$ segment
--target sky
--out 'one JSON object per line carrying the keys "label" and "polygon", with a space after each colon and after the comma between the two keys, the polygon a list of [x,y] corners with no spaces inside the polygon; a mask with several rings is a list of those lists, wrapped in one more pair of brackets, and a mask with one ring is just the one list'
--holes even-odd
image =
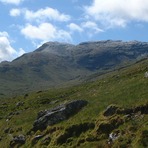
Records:
{"label": "sky", "polygon": [[21,55],[25,53],[31,52],[40,46],[44,43],[49,41],[53,41],[64,42],[74,44],[78,44],[81,42],[91,41],[108,40],[108,39],[115,40],[131,41],[132,40],[144,41],[148,42],[148,0],[0,0],[0,62],[5,60],[10,61]]}

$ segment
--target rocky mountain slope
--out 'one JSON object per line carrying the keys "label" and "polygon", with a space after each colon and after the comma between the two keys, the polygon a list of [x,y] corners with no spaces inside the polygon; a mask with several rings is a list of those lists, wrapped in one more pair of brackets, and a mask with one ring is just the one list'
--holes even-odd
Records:
{"label": "rocky mountain slope", "polygon": [[130,147],[137,148],[148,148],[148,88],[147,90],[148,82],[148,59],[144,59],[130,66],[113,71],[106,74],[101,78],[96,76],[96,81],[92,82],[88,82],[75,86],[64,88],[59,88],[29,93],[19,96],[6,99],[0,98],[0,147],[3,148],[9,147],[36,148],[85,148],[115,148],[119,147],[124,148]]}
{"label": "rocky mountain slope", "polygon": [[133,63],[147,56],[148,54],[148,42],[142,42],[134,41],[128,42],[117,41],[105,40],[107,41],[89,42],[81,43],[78,45],[73,45],[65,43],[51,42],[46,43],[33,52],[25,54],[11,62],[4,62],[0,63],[0,97],[14,95],[20,93],[26,93],[32,91],[43,90],[49,87],[65,86],[73,84],[77,84],[87,79],[87,77],[93,74],[102,74],[128,64]]}

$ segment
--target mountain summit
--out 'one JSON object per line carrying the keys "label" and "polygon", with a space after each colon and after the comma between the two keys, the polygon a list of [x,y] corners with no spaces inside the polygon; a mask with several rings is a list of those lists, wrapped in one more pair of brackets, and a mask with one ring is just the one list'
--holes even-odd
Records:
{"label": "mountain summit", "polygon": [[124,42],[119,40],[115,41],[109,40],[105,40],[107,41],[85,42],[76,45],[69,44],[65,43],[53,42],[48,42],[44,44],[40,47],[34,51],[26,54],[16,59],[11,62],[2,62],[0,65],[0,94],[4,95],[22,93],[28,92],[29,91],[47,89],[47,87],[55,87],[63,85],[72,84],[76,84],[85,79],[89,76],[97,73],[97,75],[101,74],[114,69],[118,67],[125,66],[130,63],[147,57],[148,53],[148,42],[142,42],[136,41]]}

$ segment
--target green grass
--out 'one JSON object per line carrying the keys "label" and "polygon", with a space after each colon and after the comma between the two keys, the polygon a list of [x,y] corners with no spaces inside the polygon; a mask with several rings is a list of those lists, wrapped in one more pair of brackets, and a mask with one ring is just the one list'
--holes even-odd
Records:
{"label": "green grass", "polygon": [[[37,116],[38,112],[45,109],[49,109],[60,104],[71,100],[82,99],[88,101],[88,105],[82,109],[79,113],[67,120],[50,127],[44,131],[38,131],[38,133],[33,133],[33,135],[27,136],[26,144],[21,147],[31,147],[31,141],[34,135],[46,133],[52,139],[48,147],[73,147],[77,144],[80,143],[79,147],[90,147],[94,148],[102,146],[103,147],[107,147],[106,140],[107,142],[107,135],[103,136],[103,132],[100,136],[97,135],[95,130],[99,125],[101,123],[109,122],[113,117],[107,119],[102,116],[102,112],[106,109],[107,106],[111,104],[115,104],[124,108],[130,108],[148,103],[148,78],[144,78],[144,74],[148,69],[148,60],[144,60],[129,67],[118,70],[107,74],[97,80],[97,78],[92,82],[86,82],[80,85],[65,88],[51,89],[47,91],[39,92],[34,92],[29,94],[25,96],[24,95],[6,99],[0,99],[0,129],[1,131],[0,136],[2,139],[0,142],[0,147],[8,147],[9,143],[11,139],[11,135],[26,134],[32,127],[33,123]],[[118,130],[126,132],[116,142],[115,140],[113,147],[117,147],[119,144],[122,147],[127,147],[128,145],[131,147],[144,147],[144,144],[148,139],[144,137],[144,131],[148,131],[148,116],[144,114],[144,117],[140,120],[135,120],[127,122],[119,127]],[[65,130],[73,125],[78,125],[85,122],[94,123],[96,127],[93,130],[91,129],[81,134],[77,137],[70,137],[69,140],[71,142],[61,145],[57,145],[56,142],[57,138],[62,134],[64,134]],[[99,139],[95,141],[91,142],[86,141],[88,136],[92,136]],[[8,115],[12,112],[16,112],[18,111],[21,113],[18,115],[13,115],[9,121],[5,121],[11,116]],[[37,142],[36,147],[43,147],[42,142],[43,138]],[[51,134],[47,130],[54,127],[58,130]],[[11,133],[5,133],[4,131],[6,128],[10,128],[14,131]],[[24,102],[24,106],[16,107],[17,102]],[[129,131],[133,128],[136,131]],[[130,137],[132,142],[129,142]],[[121,116],[120,119],[125,118]],[[22,130],[18,129],[22,128]]]}

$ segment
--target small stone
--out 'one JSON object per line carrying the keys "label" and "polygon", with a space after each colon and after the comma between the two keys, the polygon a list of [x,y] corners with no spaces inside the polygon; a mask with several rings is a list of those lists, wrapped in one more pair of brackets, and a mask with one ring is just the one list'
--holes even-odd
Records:
{"label": "small stone", "polygon": [[24,105],[24,102],[17,102],[16,105],[16,107],[19,107]]}
{"label": "small stone", "polygon": [[118,108],[118,107],[114,105],[111,105],[107,107],[103,114],[105,116],[111,116],[116,113],[116,112]]}
{"label": "small stone", "polygon": [[22,145],[23,143],[24,145],[26,140],[24,135],[21,135],[17,136],[13,137],[13,138],[10,142],[10,146],[13,147],[17,144]]}
{"label": "small stone", "polygon": [[144,77],[147,78],[148,78],[148,72],[145,72]]}
{"label": "small stone", "polygon": [[51,138],[48,136],[46,136],[42,141],[41,143],[44,145],[49,145],[50,141],[51,143]]}
{"label": "small stone", "polygon": [[116,132],[113,132],[109,134],[108,142],[109,146],[111,144],[121,136],[121,133],[118,131],[114,131]]}
{"label": "small stone", "polygon": [[42,138],[44,136],[42,135],[38,135],[34,137],[34,140],[38,140]]}
{"label": "small stone", "polygon": [[37,141],[43,137],[45,135],[37,135],[33,138],[32,143],[33,145],[37,143]]}
{"label": "small stone", "polygon": [[4,131],[4,133],[9,133],[9,132],[11,128],[6,128]]}

